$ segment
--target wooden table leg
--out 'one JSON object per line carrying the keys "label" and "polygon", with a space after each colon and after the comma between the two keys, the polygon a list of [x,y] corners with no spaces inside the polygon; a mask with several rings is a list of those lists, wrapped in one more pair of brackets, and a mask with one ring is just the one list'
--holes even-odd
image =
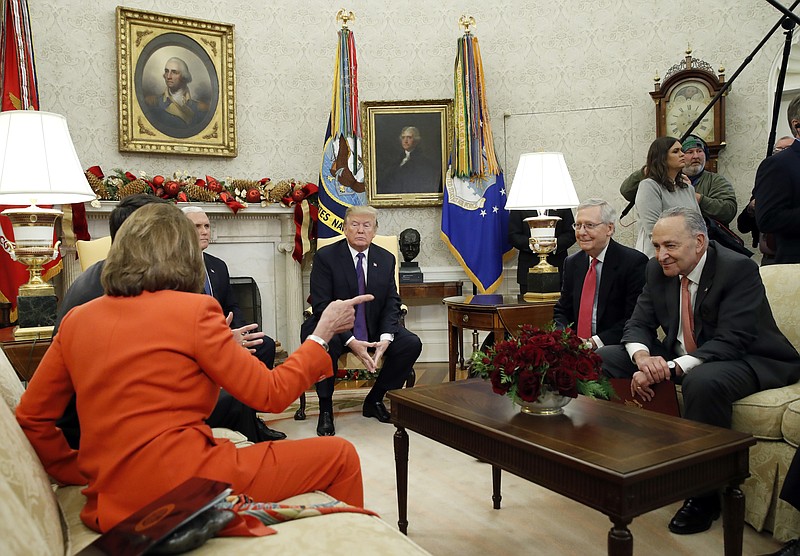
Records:
{"label": "wooden table leg", "polygon": [[633,556],[633,537],[627,526],[631,523],[631,520],[616,520],[612,519],[613,526],[608,533],[607,552],[609,556]]}
{"label": "wooden table leg", "polygon": [[497,510],[501,509],[501,502],[502,498],[501,493],[501,475],[502,469],[496,466],[492,466],[493,490],[492,501],[493,499],[493,508]]}
{"label": "wooden table leg", "polygon": [[408,522],[407,515],[408,466],[409,438],[404,427],[396,426],[396,431],[394,435],[394,443],[398,507],[398,525],[399,529],[402,533],[407,535]]}
{"label": "wooden table leg", "polygon": [[723,497],[723,516],[724,554],[727,556],[741,556],[743,547],[743,537],[745,506],[745,497],[738,484],[734,485],[730,485],[725,491]]}
{"label": "wooden table leg", "polygon": [[449,352],[448,358],[449,368],[449,381],[454,381],[456,377],[456,366],[459,355],[459,347],[460,329],[456,326],[449,324],[448,344]]}

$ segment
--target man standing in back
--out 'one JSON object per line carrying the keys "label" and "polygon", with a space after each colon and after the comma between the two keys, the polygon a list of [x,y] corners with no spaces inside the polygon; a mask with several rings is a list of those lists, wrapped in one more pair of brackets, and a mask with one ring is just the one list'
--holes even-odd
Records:
{"label": "man standing in back", "polygon": [[757,171],[754,192],[756,222],[761,233],[773,234],[775,245],[775,256],[773,262],[777,264],[800,263],[800,141],[800,94],[790,102],[787,111],[789,125],[795,139],[791,146],[763,160]]}

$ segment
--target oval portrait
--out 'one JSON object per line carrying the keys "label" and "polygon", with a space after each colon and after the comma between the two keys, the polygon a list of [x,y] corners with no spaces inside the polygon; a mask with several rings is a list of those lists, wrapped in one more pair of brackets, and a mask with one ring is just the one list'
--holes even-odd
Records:
{"label": "oval portrait", "polygon": [[146,45],[137,61],[134,76],[134,86],[138,103],[150,124],[163,134],[175,138],[184,139],[199,134],[213,119],[219,100],[219,81],[212,60],[201,46],[188,36],[177,33],[164,33]]}

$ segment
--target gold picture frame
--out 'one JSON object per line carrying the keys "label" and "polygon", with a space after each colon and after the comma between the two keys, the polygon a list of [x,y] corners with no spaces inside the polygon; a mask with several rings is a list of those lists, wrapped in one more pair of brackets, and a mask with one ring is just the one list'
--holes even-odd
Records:
{"label": "gold picture frame", "polygon": [[452,99],[432,100],[384,101],[364,101],[361,105],[365,179],[369,204],[378,207],[408,207],[441,206],[443,202],[443,187],[446,174],[453,126]]}
{"label": "gold picture frame", "polygon": [[237,157],[233,25],[130,9],[118,5],[117,11],[118,98],[119,120],[119,150],[125,152]]}

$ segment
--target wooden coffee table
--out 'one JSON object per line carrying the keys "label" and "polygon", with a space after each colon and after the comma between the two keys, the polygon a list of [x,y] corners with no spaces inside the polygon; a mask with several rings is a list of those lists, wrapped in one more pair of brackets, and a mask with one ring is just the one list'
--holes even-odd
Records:
{"label": "wooden coffee table", "polygon": [[500,470],[505,470],[599,511],[608,516],[613,524],[608,536],[608,555],[633,555],[633,538],[628,526],[636,516],[689,497],[724,487],[724,542],[726,555],[741,555],[744,520],[744,496],[738,487],[749,474],[748,449],[756,440],[750,435],[608,402],[580,397],[566,406],[564,415],[543,417],[520,414],[507,397],[492,393],[489,383],[475,379],[390,392],[392,421],[397,428],[394,437],[400,531],[407,533],[407,505],[409,429],[492,465],[494,509],[500,509]]}

